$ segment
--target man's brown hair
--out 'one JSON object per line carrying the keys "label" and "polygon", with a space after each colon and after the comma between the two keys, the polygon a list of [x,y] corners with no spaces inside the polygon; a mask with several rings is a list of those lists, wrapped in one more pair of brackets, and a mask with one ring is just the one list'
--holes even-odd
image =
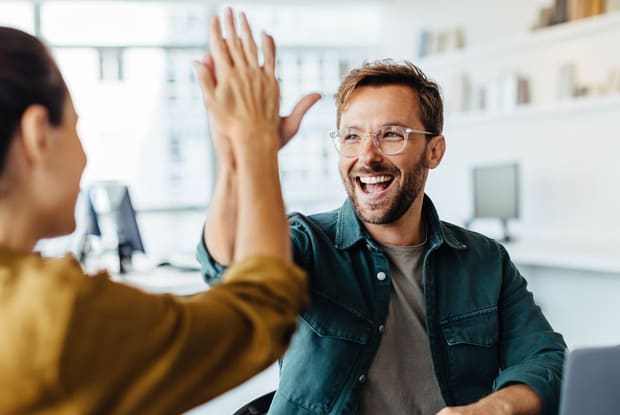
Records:
{"label": "man's brown hair", "polygon": [[415,65],[408,61],[398,63],[390,59],[364,63],[360,68],[353,69],[342,81],[336,94],[337,116],[337,126],[339,126],[342,112],[348,104],[352,93],[358,88],[365,86],[403,85],[409,87],[419,96],[420,110],[420,117],[426,131],[437,135],[442,133],[443,127],[443,105],[438,84],[431,80]]}

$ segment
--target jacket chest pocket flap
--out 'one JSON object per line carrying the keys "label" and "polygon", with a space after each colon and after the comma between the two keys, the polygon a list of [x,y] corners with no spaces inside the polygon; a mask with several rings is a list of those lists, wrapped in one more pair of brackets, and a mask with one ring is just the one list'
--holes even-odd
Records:
{"label": "jacket chest pocket flap", "polygon": [[358,314],[346,309],[341,306],[323,298],[317,298],[308,311],[302,314],[302,318],[318,336],[344,340],[360,344],[367,344],[370,337],[372,326],[372,322]]}
{"label": "jacket chest pocket flap", "polygon": [[446,341],[449,346],[454,346],[459,344],[477,346],[489,348],[494,346],[497,342],[499,333],[498,324],[497,307],[494,307],[466,314],[445,321],[441,323],[444,336]]}

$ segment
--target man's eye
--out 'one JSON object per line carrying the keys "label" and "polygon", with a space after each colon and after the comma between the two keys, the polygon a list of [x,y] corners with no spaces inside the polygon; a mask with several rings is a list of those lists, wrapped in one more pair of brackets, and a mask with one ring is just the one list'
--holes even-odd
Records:
{"label": "man's eye", "polygon": [[359,141],[360,139],[360,137],[356,134],[348,134],[343,136],[343,141],[346,142],[352,142]]}
{"label": "man's eye", "polygon": [[398,131],[389,130],[389,131],[384,132],[383,136],[383,139],[394,140],[399,140],[404,138],[402,133]]}

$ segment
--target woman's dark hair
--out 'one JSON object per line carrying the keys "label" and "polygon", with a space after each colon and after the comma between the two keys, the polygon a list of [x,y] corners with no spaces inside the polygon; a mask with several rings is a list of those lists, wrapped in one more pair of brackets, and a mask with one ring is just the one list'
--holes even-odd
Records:
{"label": "woman's dark hair", "polygon": [[39,104],[45,107],[49,114],[49,120],[52,125],[60,125],[62,121],[63,109],[67,92],[66,85],[58,68],[45,45],[35,37],[19,30],[0,26],[0,174],[4,168],[11,141],[19,125],[23,113],[30,105]]}

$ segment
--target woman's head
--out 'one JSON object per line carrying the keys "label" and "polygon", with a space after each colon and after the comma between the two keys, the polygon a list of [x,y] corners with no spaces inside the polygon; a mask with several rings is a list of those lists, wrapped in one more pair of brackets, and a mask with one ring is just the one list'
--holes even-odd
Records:
{"label": "woman's head", "polygon": [[40,104],[48,111],[50,124],[57,126],[61,124],[64,105],[67,94],[67,89],[63,78],[47,49],[37,38],[18,30],[6,27],[0,27],[0,164],[0,175],[2,172],[10,143],[19,125],[22,115],[31,104]]}
{"label": "woman's head", "polygon": [[79,183],[85,164],[85,157],[76,130],[77,117],[64,80],[48,49],[37,38],[15,29],[0,26],[0,202],[7,198],[15,198],[40,219],[40,237],[54,236],[71,232],[75,226],[73,209],[79,188]]}

